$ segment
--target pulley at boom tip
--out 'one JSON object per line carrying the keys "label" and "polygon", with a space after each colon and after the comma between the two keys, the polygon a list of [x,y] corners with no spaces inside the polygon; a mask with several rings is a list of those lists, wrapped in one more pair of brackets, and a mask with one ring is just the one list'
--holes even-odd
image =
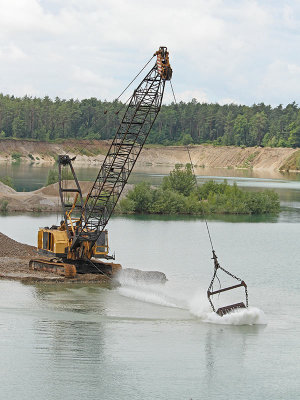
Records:
{"label": "pulley at boom tip", "polygon": [[[158,71],[160,75],[163,80],[171,80],[173,71],[170,65],[169,58],[169,52],[167,51],[167,47],[163,46],[160,46],[158,51],[156,51],[150,59],[144,66],[131,81],[114,101],[118,101],[120,98],[137,78],[147,66],[155,56],[157,57],[156,64]],[[131,99],[131,95],[127,100],[115,114],[118,115],[122,108],[127,105],[127,104]],[[104,110],[103,114],[107,114],[108,110]]]}

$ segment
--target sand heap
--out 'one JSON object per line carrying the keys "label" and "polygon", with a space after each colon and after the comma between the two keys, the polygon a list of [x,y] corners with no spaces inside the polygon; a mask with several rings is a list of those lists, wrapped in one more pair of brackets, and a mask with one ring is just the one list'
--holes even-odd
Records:
{"label": "sand heap", "polygon": [[5,257],[9,257],[30,258],[36,256],[36,248],[32,246],[25,244],[20,243],[12,239],[0,232],[0,258]]}
{"label": "sand heap", "polygon": [[79,282],[90,283],[103,284],[107,285],[108,280],[107,280],[106,276],[98,274],[86,274],[78,275],[72,279],[50,272],[38,271],[29,269],[29,262],[32,258],[39,257],[35,247],[25,244],[20,243],[12,239],[0,232],[0,279],[12,279],[27,283],[38,282],[43,282],[54,283],[60,282],[71,283],[81,283]]}
{"label": "sand heap", "polygon": [[[31,192],[17,192],[13,189],[0,182],[0,210],[10,212],[61,212],[61,204],[59,196],[59,190],[58,183],[52,184]],[[92,187],[93,182],[87,181],[79,181],[83,197],[86,197]],[[125,196],[134,186],[131,184],[127,184],[122,193],[121,197]],[[74,188],[75,186],[74,181],[67,181],[67,188]],[[71,194],[69,201],[72,201],[73,197]],[[3,209],[4,205],[6,209]]]}
{"label": "sand heap", "polygon": [[[29,260],[32,258],[37,256],[37,253],[35,247],[25,244],[20,243],[12,239],[0,232],[0,278],[5,278],[14,279],[23,278],[27,277],[29,270]],[[39,277],[43,276],[43,272],[42,275],[38,274]]]}

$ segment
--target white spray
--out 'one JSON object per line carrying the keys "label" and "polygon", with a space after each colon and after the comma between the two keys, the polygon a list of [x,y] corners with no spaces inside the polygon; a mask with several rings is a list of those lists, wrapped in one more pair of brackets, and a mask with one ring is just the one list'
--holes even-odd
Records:
{"label": "white spray", "polygon": [[121,273],[118,278],[118,282],[122,285],[117,289],[120,295],[140,301],[157,305],[187,310],[194,316],[206,323],[233,325],[247,325],[266,324],[266,318],[263,311],[255,307],[249,307],[246,309],[238,309],[221,317],[212,312],[206,296],[204,290],[197,290],[196,293],[192,291],[188,288],[184,289],[181,287],[180,291],[170,282],[163,284],[154,284],[152,281],[149,285],[145,280],[140,280],[124,275]]}

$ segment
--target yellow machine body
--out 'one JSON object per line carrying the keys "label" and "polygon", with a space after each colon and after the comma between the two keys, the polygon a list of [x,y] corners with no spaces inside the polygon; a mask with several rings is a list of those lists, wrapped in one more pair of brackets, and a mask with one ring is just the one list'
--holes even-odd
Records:
{"label": "yellow machine body", "polygon": [[106,229],[99,237],[95,245],[90,250],[90,243],[87,241],[82,243],[78,249],[71,251],[71,244],[72,244],[68,238],[67,232],[62,225],[62,227],[40,228],[38,232],[38,254],[45,255],[51,257],[56,257],[65,259],[76,260],[82,258],[108,258],[109,249],[108,242],[108,233]]}

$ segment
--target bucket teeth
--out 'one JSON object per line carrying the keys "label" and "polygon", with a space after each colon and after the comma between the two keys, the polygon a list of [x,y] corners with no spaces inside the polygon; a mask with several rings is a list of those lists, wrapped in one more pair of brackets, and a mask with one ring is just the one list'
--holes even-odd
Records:
{"label": "bucket teeth", "polygon": [[245,304],[243,302],[239,302],[241,303],[238,303],[226,306],[218,309],[216,313],[220,316],[222,317],[223,315],[227,314],[236,309],[239,309],[246,308]]}

